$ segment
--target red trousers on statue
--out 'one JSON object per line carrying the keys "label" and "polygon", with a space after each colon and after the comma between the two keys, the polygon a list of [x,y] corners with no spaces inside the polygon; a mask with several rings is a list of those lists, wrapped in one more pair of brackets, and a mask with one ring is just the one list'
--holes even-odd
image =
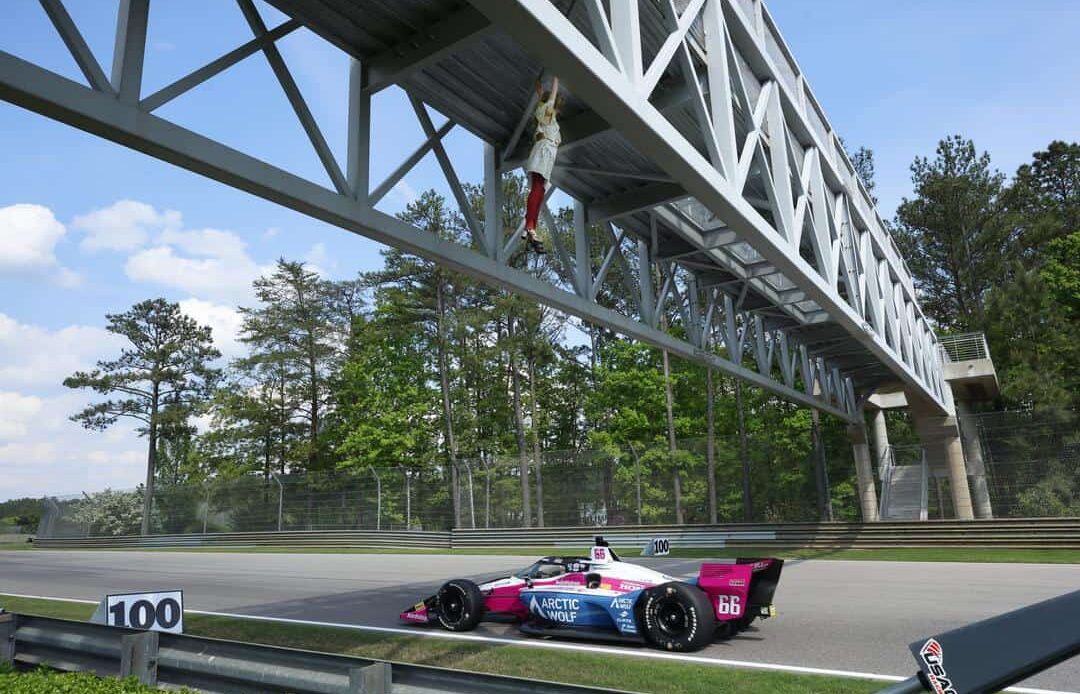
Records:
{"label": "red trousers on statue", "polygon": [[526,217],[525,226],[526,230],[535,230],[545,193],[546,180],[543,176],[535,172],[530,172],[530,182],[531,186],[527,201]]}

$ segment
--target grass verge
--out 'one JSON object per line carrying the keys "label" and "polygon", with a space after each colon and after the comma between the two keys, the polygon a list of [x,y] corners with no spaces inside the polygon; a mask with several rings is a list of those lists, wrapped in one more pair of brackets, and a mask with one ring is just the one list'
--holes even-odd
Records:
{"label": "grass verge", "polygon": [[[761,671],[629,657],[615,657],[584,652],[555,651],[519,646],[499,646],[454,640],[390,635],[311,626],[289,625],[186,613],[185,626],[188,634],[440,667],[652,694],[756,694],[763,691],[778,694],[861,694],[879,691],[885,684],[875,681]],[[0,595],[0,604],[12,612],[86,621],[94,609],[93,605],[52,600],[30,599]]]}
{"label": "grass verge", "polygon": [[[1080,564],[1080,549],[1033,548],[1028,549],[956,547],[861,549],[833,549],[730,547],[726,548],[673,548],[670,555],[674,558],[693,558],[710,559],[757,556],[772,556],[788,559],[900,561],[929,562]],[[403,548],[327,547],[248,547],[155,548],[142,549],[130,548],[99,550],[93,551],[146,551],[169,552],[302,554],[387,554],[452,555],[495,555],[537,557],[550,554],[587,554],[588,548],[535,547],[478,548],[449,550]],[[622,548],[626,560],[633,561],[638,553]],[[31,545],[14,545],[10,549],[25,549]],[[0,551],[7,547],[0,544]]]}
{"label": "grass verge", "polygon": [[19,543],[0,543],[0,551],[15,551],[32,549],[33,547],[32,543],[26,542]]}

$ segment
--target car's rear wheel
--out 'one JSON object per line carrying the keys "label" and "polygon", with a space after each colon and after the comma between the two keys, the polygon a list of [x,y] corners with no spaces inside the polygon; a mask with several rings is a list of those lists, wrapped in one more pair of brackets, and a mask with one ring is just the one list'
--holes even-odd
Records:
{"label": "car's rear wheel", "polygon": [[484,602],[483,595],[475,583],[466,579],[455,579],[444,584],[437,593],[436,615],[441,625],[449,631],[468,631],[474,629],[482,618]]}
{"label": "car's rear wheel", "polygon": [[715,636],[716,624],[711,603],[707,595],[698,588],[679,582],[671,582],[650,589],[645,595],[641,609],[641,619],[647,639],[658,648],[671,651],[697,651],[709,644]]}

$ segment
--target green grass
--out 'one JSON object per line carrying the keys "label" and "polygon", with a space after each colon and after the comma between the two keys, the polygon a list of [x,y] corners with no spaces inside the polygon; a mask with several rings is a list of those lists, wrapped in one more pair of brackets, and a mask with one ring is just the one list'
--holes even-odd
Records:
{"label": "green grass", "polygon": [[20,543],[0,543],[0,551],[15,551],[33,549],[33,544],[26,542]]}
{"label": "green grass", "polygon": [[[861,694],[879,691],[884,685],[874,681],[772,672],[631,657],[616,657],[581,652],[555,651],[519,646],[497,646],[454,640],[390,635],[311,626],[289,625],[204,615],[185,614],[185,627],[188,634],[305,649],[399,662],[420,664],[538,680],[555,681],[652,694],[756,694],[763,692],[782,694]],[[86,620],[94,609],[93,605],[52,600],[17,598],[0,595],[0,605],[13,612],[79,620]]]}
{"label": "green grass", "polygon": [[[730,547],[726,548],[673,548],[670,555],[674,558],[718,558],[742,556],[772,556],[788,559],[900,561],[926,562],[1080,564],[1080,549],[1035,548],[1031,549],[942,547],[922,548],[855,549],[832,549]],[[324,547],[249,547],[155,548],[146,549],[128,548],[95,551],[132,551],[293,554],[387,554],[450,555],[498,555],[536,557],[551,554],[587,554],[588,548],[540,547],[472,548],[451,550],[406,548]],[[632,562],[638,555],[637,549],[615,548],[624,552],[623,558]],[[18,545],[10,548],[23,549],[29,546]]]}

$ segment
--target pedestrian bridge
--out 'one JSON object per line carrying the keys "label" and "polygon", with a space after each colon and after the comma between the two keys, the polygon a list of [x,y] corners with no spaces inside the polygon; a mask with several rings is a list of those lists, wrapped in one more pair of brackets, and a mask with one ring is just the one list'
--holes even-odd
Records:
{"label": "pedestrian bridge", "polygon": [[[106,72],[60,0],[39,0],[83,77],[77,82],[0,49],[0,98],[348,230],[421,256],[773,391],[782,397],[860,423],[864,404],[878,392],[898,393],[927,417],[948,418],[955,412],[938,341],[919,307],[911,275],[825,114],[762,0],[269,0],[287,19],[272,26],[254,0],[235,0],[248,28],[233,49],[152,94],[142,81],[151,0],[120,0],[113,61]],[[325,181],[314,181],[239,151],[157,115],[160,108],[246,59],[266,60],[326,172]],[[524,212],[502,206],[502,175],[521,166],[528,150],[536,80],[558,75],[567,99],[561,118],[564,139],[551,183],[574,200],[572,232],[549,235],[551,277],[530,273],[518,247]],[[275,42],[295,31],[312,31],[350,57],[350,88],[340,96],[349,113],[347,154],[340,161],[331,149]],[[417,229],[384,211],[385,195],[428,155],[434,155],[467,222],[469,239],[460,244]],[[372,99],[387,87],[404,89],[427,139],[382,181],[371,179],[371,141],[386,136],[372,127]],[[484,153],[484,209],[476,209],[442,140],[455,127],[473,134]],[[873,496],[873,483],[861,466],[862,494]],[[550,210],[544,210],[549,229],[556,226]]]}

